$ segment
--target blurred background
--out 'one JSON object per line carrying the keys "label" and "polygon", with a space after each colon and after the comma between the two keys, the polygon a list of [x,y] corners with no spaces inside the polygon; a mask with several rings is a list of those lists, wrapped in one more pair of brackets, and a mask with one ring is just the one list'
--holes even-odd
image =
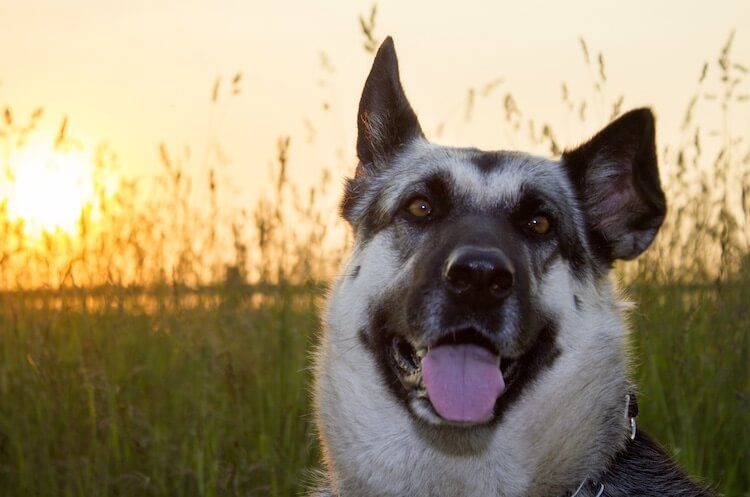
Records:
{"label": "blurred background", "polygon": [[319,464],[309,405],[310,353],[320,328],[318,317],[326,283],[336,275],[352,235],[336,215],[343,179],[355,170],[356,106],[376,48],[386,34],[395,37],[403,84],[429,138],[440,143],[529,151],[553,157],[581,142],[623,111],[648,105],[656,112],[661,174],[671,211],[657,242],[640,260],[616,267],[626,294],[637,306],[630,317],[641,413],[639,424],[658,438],[683,466],[727,496],[750,496],[750,69],[750,3],[737,1],[527,2],[521,3],[466,1],[455,4],[415,1],[148,2],[7,0],[0,4],[0,314],[0,496],[289,496],[301,493]]}

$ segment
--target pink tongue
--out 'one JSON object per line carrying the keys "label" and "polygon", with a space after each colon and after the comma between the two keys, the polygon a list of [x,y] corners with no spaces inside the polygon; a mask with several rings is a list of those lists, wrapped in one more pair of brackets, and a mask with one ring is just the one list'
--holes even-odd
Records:
{"label": "pink tongue", "polygon": [[430,349],[422,361],[423,377],[431,403],[440,416],[449,421],[464,422],[482,422],[489,419],[493,411],[496,400],[502,393],[505,387],[504,381],[495,356],[485,348],[471,344],[460,344],[458,345],[445,345]]}

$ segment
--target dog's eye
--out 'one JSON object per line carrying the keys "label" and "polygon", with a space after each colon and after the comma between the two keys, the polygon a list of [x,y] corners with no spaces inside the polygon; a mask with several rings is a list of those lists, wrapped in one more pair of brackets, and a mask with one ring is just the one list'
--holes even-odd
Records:
{"label": "dog's eye", "polygon": [[551,229],[551,224],[550,220],[546,215],[542,214],[536,214],[528,221],[527,226],[530,230],[537,234],[542,235],[548,234]]}
{"label": "dog's eye", "polygon": [[425,197],[417,196],[410,200],[406,206],[406,210],[413,216],[419,218],[424,218],[430,215],[432,211],[432,207],[430,203]]}

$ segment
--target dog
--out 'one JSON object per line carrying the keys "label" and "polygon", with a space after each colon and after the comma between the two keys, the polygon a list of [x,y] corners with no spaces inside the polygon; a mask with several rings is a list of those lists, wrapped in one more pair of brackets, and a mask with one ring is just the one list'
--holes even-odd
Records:
{"label": "dog", "polygon": [[402,88],[393,40],[389,36],[377,52],[359,104],[356,175],[347,181],[340,211],[354,231],[354,247],[342,275],[331,287],[325,308],[323,337],[315,354],[314,409],[326,472],[323,483],[311,495],[322,497],[537,497],[711,496],[710,491],[687,476],[651,438],[636,427],[634,389],[629,362],[625,305],[609,275],[615,260],[632,260],[649,247],[665,217],[666,203],[657,168],[654,117],[649,109],[632,110],[615,120],[587,142],[554,160],[521,153],[440,146],[427,141]]}

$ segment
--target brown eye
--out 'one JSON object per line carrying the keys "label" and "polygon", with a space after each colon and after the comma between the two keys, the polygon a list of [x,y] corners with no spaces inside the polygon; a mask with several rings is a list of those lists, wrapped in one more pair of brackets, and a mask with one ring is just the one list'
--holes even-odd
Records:
{"label": "brown eye", "polygon": [[410,201],[406,208],[409,213],[414,217],[423,218],[429,215],[432,211],[432,207],[428,200],[423,197],[416,197]]}
{"label": "brown eye", "polygon": [[542,214],[537,214],[531,218],[527,224],[527,227],[535,233],[541,235],[548,234],[551,228],[551,224],[548,217]]}

